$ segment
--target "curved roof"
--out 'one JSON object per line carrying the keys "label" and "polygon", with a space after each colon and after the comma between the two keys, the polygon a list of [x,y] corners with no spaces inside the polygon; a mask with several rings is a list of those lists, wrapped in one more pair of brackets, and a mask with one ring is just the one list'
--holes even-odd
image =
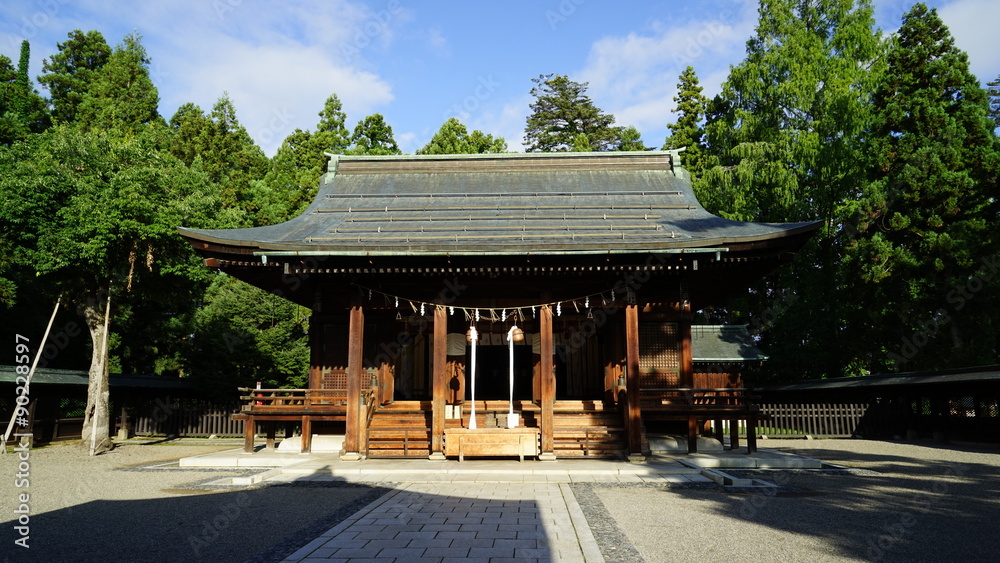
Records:
{"label": "curved roof", "polygon": [[242,251],[275,255],[325,254],[330,255],[434,255],[624,253],[676,249],[709,249],[810,234],[818,228],[819,222],[771,224],[732,221],[710,214],[698,202],[676,155],[669,152],[624,152],[616,153],[554,153],[424,156],[333,156],[314,202],[300,216],[281,224],[256,228],[213,230],[179,228],[180,234],[202,247],[240,247]]}

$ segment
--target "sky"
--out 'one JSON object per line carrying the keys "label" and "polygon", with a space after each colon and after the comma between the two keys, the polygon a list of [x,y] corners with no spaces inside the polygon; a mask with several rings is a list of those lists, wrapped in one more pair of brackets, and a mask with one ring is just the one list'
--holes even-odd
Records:
{"label": "sky", "polygon": [[[43,59],[52,55],[71,30],[99,30],[112,47],[130,33],[139,33],[151,59],[150,72],[160,94],[160,113],[168,120],[180,105],[191,101],[207,111],[227,92],[241,122],[269,157],[295,128],[314,129],[325,100],[334,92],[342,99],[349,129],[368,114],[383,114],[403,152],[412,153],[426,144],[448,117],[458,117],[467,127],[506,138],[509,150],[522,151],[525,120],[530,112],[532,78],[551,73],[568,75],[572,80],[589,83],[588,93],[598,107],[615,116],[618,125],[638,127],[646,146],[661,146],[667,134],[678,77],[688,64],[695,68],[708,97],[718,93],[731,65],[741,62],[758,17],[756,0],[712,0],[693,2],[566,0],[508,0],[504,2],[433,0],[306,0],[286,3],[260,0],[5,0],[0,7],[0,52],[16,63],[22,38],[31,41],[31,77],[40,75]],[[1000,16],[998,0],[930,0],[962,49],[969,53],[971,69],[983,83],[1000,76],[1000,54],[991,35]],[[912,0],[874,0],[877,23],[884,32],[895,32]]]}

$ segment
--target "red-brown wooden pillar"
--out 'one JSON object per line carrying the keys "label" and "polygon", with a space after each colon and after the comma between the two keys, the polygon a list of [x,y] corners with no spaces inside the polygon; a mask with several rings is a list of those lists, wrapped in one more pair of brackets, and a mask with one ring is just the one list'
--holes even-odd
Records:
{"label": "red-brown wooden pillar", "polygon": [[692,330],[690,318],[685,318],[678,323],[678,327],[680,334],[681,344],[680,371],[679,375],[680,381],[682,387],[694,387],[693,363],[692,348]]}
{"label": "red-brown wooden pillar", "polygon": [[642,459],[641,444],[641,414],[639,402],[640,397],[639,384],[639,336],[638,313],[637,305],[629,303],[626,307],[625,323],[626,347],[626,387],[627,401],[626,410],[629,456],[630,460]]}
{"label": "red-brown wooden pillar", "polygon": [[358,461],[362,459],[360,449],[361,418],[362,414],[361,403],[362,378],[364,371],[362,367],[363,359],[363,344],[364,314],[360,303],[357,299],[350,309],[349,318],[349,333],[347,379],[347,395],[345,436],[340,458],[346,461]]}
{"label": "red-brown wooden pillar", "polygon": [[553,428],[554,420],[554,403],[556,394],[553,355],[553,333],[552,310],[548,305],[542,305],[540,313],[540,400],[541,406],[540,435],[540,450],[539,461],[555,461]]}
{"label": "red-brown wooden pillar", "polygon": [[439,305],[434,307],[432,366],[432,384],[433,388],[432,409],[432,431],[430,460],[445,460],[444,447],[445,409],[448,386],[447,335],[447,317],[445,307]]}

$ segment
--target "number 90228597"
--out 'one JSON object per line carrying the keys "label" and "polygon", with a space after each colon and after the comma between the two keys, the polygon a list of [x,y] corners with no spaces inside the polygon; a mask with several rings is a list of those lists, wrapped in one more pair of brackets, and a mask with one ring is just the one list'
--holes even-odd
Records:
{"label": "number 90228597", "polygon": [[15,382],[17,386],[16,391],[16,416],[20,419],[28,414],[26,407],[30,399],[28,398],[29,386],[28,376],[30,372],[29,339],[19,334],[15,334],[15,371],[16,375]]}

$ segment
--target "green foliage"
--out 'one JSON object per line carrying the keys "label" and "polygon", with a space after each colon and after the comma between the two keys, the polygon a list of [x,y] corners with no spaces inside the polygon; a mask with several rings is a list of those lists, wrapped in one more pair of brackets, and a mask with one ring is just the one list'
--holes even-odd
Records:
{"label": "green foliage", "polygon": [[465,125],[456,118],[452,117],[445,122],[427,145],[418,150],[416,154],[471,154],[500,153],[505,152],[507,148],[506,141],[501,137],[495,137],[475,129],[470,135]]}
{"label": "green foliage", "polygon": [[381,114],[377,113],[366,117],[357,124],[351,138],[352,147],[348,150],[346,154],[361,155],[397,155],[401,153],[394,138],[391,126],[387,124]]}
{"label": "green foliage", "polygon": [[[993,314],[963,303],[969,298],[955,299],[955,288],[963,288],[996,253],[995,212],[989,211],[997,199],[997,174],[1000,168],[987,95],[969,70],[967,55],[956,47],[950,33],[934,10],[918,3],[903,17],[903,24],[888,56],[888,70],[875,98],[878,115],[872,138],[873,157],[866,196],[859,207],[856,226],[860,236],[850,261],[871,302],[891,304],[877,309],[877,321],[868,337],[879,340],[887,353],[878,359],[882,366],[912,369],[929,369],[996,361],[995,352],[967,345],[972,339],[997,329]],[[925,335],[929,341],[921,350],[906,350],[906,340],[916,334]]]}
{"label": "green foliage", "polygon": [[299,215],[312,201],[318,189],[319,182],[326,171],[328,159],[327,154],[345,154],[350,144],[349,134],[345,125],[346,115],[343,111],[341,102],[336,94],[332,94],[326,101],[324,108],[319,114],[320,120],[314,132],[297,129],[286,138],[269,164],[269,168],[263,180],[253,186],[258,190],[253,198],[259,207],[258,217],[262,223],[271,224],[287,220]]}
{"label": "green foliage", "polygon": [[91,82],[77,109],[76,123],[83,127],[102,130],[119,129],[126,131],[135,131],[141,126],[162,120],[158,112],[158,93],[150,78],[148,68],[150,61],[138,34],[129,34],[112,52],[104,65],[93,73]]}
{"label": "green foliage", "polygon": [[50,119],[46,102],[32,86],[28,73],[28,65],[30,57],[30,46],[27,40],[23,40],[21,46],[20,57],[17,69],[12,66],[12,60],[0,54],[0,144],[9,144],[31,133],[41,132],[50,126]]}
{"label": "green foliage", "polygon": [[75,30],[68,34],[69,38],[66,42],[57,44],[58,52],[44,61],[42,69],[44,74],[38,77],[40,84],[48,90],[53,108],[52,113],[53,122],[65,124],[75,122],[77,118],[77,110],[88,92],[95,74],[108,60],[112,51],[101,33],[93,30],[86,33]]}
{"label": "green foliage", "polygon": [[747,43],[747,59],[733,68],[719,96],[712,102],[706,131],[716,167],[706,172],[705,190],[711,200],[705,204],[732,218],[769,221],[793,221],[809,219],[836,220],[838,202],[856,197],[857,176],[861,168],[858,141],[872,121],[870,97],[883,71],[883,44],[874,26],[871,6],[867,0],[827,0],[805,3],[792,0],[765,0],[761,3],[756,33]]}
{"label": "green foliage", "polygon": [[869,0],[819,0],[811,3],[794,0],[763,0],[759,9],[759,21],[754,35],[747,43],[747,58],[733,68],[720,93],[709,105],[706,132],[709,148],[704,160],[705,173],[695,184],[697,197],[708,209],[730,219],[767,222],[824,221],[825,227],[802,251],[794,263],[776,273],[729,312],[770,310],[780,294],[796,297],[781,309],[774,323],[761,327],[762,344],[772,356],[765,369],[775,376],[788,379],[842,375],[864,345],[844,331],[857,304],[852,300],[852,280],[845,278],[840,262],[850,238],[842,228],[856,209],[867,158],[864,143],[874,118],[870,99],[884,72],[884,43],[875,25]]}
{"label": "green foliage", "polygon": [[641,134],[635,126],[629,126],[622,130],[619,142],[616,148],[617,151],[641,151],[650,150],[650,148],[645,146],[641,138]]}
{"label": "green foliage", "polygon": [[1000,75],[995,79],[987,83],[987,93],[989,100],[989,115],[993,122],[995,128],[1000,128]]}
{"label": "green foliage", "polygon": [[303,388],[308,386],[309,349],[307,335],[309,310],[221,273],[216,277],[206,292],[201,306],[194,315],[193,336],[187,343],[186,355],[193,379],[204,388],[222,399],[231,400],[237,386],[253,386],[258,380],[266,387]]}
{"label": "green foliage", "polygon": [[587,134],[581,132],[574,137],[571,152],[588,152],[592,150],[591,143]]}
{"label": "green foliage", "polygon": [[249,209],[255,216],[261,207],[254,199],[252,184],[263,177],[267,170],[268,160],[239,121],[232,101],[225,93],[215,104],[210,114],[206,115],[198,106],[189,103],[181,106],[168,123],[173,132],[169,144],[170,152],[187,165],[204,171],[212,182],[221,186],[221,197],[225,206],[240,206]]}
{"label": "green foliage", "polygon": [[671,134],[665,140],[662,150],[685,149],[682,161],[694,179],[702,177],[705,145],[703,124],[709,100],[702,94],[703,89],[700,85],[697,75],[693,67],[689,66],[681,73],[677,87],[678,93],[672,98],[677,105],[671,112],[679,114],[676,122],[667,126]]}
{"label": "green foliage", "polygon": [[613,126],[615,116],[605,113],[597,107],[586,93],[588,83],[573,82],[566,75],[544,74],[532,79],[535,84],[530,93],[536,99],[530,105],[532,113],[528,118],[524,137],[527,152],[550,152],[576,150],[574,144],[580,134],[586,134],[592,151],[610,150],[619,144],[622,128]]}

